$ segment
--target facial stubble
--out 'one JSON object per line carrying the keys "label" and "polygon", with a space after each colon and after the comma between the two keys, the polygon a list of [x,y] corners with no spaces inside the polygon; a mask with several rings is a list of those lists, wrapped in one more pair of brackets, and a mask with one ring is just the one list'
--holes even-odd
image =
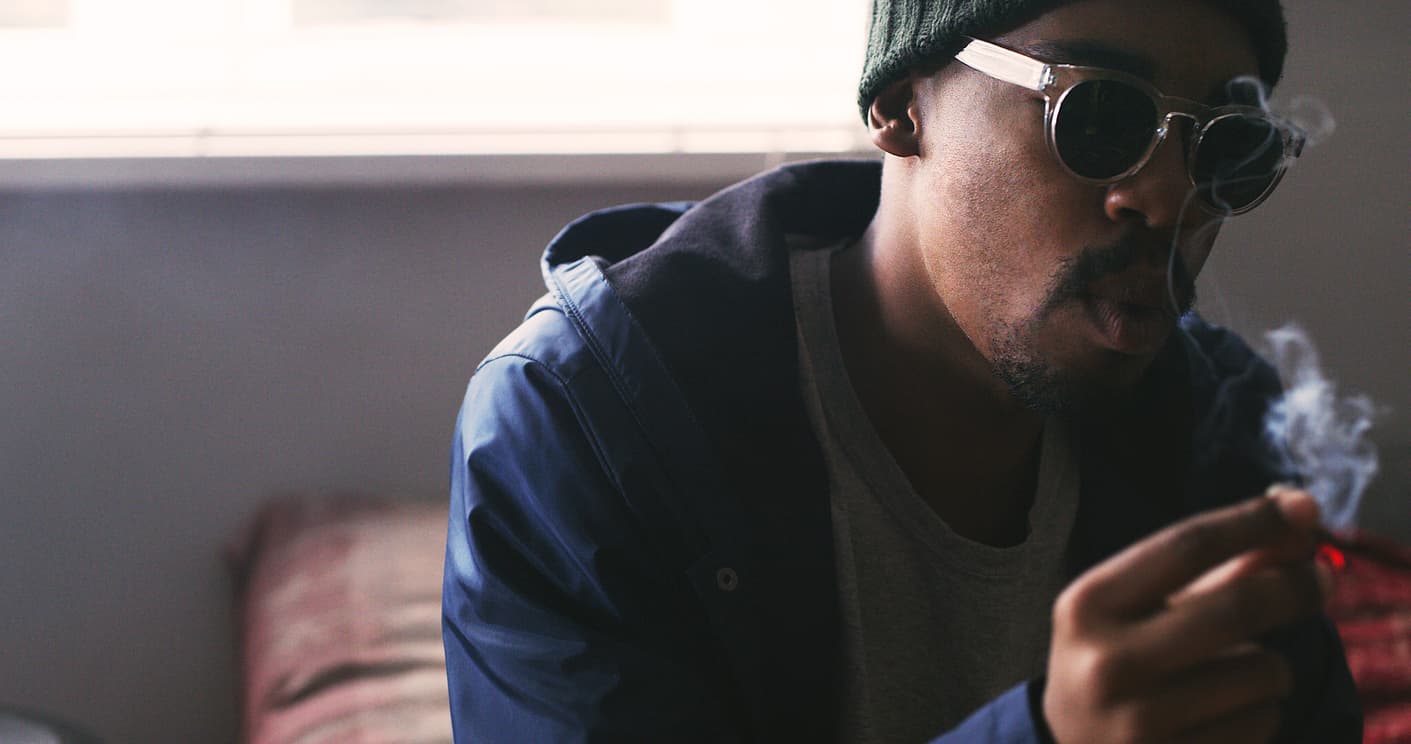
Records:
{"label": "facial stubble", "polygon": [[1108,247],[1090,248],[1062,263],[1054,273],[1043,302],[1032,315],[1016,323],[997,322],[991,333],[992,365],[995,374],[1007,387],[1012,395],[1026,407],[1044,414],[1072,417],[1086,411],[1112,405],[1129,388],[1060,367],[1041,353],[1041,338],[1048,331],[1046,325],[1061,308],[1082,303],[1092,284],[1100,278],[1121,272],[1140,261],[1161,261],[1167,266],[1173,316],[1183,315],[1194,305],[1196,293],[1192,276],[1179,255],[1168,250],[1158,257],[1134,240],[1124,240]]}

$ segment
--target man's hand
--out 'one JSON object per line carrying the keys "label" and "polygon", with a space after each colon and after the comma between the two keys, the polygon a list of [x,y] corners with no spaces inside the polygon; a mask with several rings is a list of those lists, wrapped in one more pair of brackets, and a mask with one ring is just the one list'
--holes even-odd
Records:
{"label": "man's hand", "polygon": [[1042,711],[1059,744],[1080,744],[1185,742],[1247,744],[1269,741],[1278,729],[1278,701],[1292,691],[1292,673],[1282,658],[1252,642],[1262,633],[1319,611],[1331,586],[1331,576],[1311,559],[1319,508],[1304,492],[1284,491],[1182,521],[1134,545],[1080,576],[1055,601],[1053,635]]}

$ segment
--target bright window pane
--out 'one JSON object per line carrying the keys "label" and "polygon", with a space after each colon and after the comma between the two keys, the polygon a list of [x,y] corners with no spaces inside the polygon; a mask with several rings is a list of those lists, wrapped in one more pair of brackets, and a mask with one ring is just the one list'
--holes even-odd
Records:
{"label": "bright window pane", "polygon": [[69,14],[69,0],[7,0],[0,3],[0,28],[33,28],[60,27],[68,24]]}
{"label": "bright window pane", "polygon": [[669,19],[670,0],[596,0],[590,3],[579,0],[293,0],[294,22],[300,26],[314,26],[388,20],[417,20],[429,22],[499,22],[532,21],[661,23]]}
{"label": "bright window pane", "polygon": [[864,50],[868,0],[199,0],[0,0],[0,17],[17,18],[22,7],[67,13],[67,26],[8,32],[0,45],[0,69],[25,72],[0,77],[0,157],[103,157],[156,152],[195,155],[243,153],[315,154],[402,153],[809,151],[855,147],[865,134],[852,100]]}

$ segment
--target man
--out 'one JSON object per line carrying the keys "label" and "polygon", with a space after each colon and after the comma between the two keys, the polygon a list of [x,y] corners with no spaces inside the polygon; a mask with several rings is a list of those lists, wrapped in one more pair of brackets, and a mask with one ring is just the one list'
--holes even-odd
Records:
{"label": "man", "polygon": [[1298,135],[1262,112],[1257,78],[1272,86],[1280,75],[1286,38],[1277,0],[876,0],[861,94],[864,117],[884,162],[819,162],[782,168],[698,203],[608,209],[572,224],[545,251],[546,296],[474,374],[457,427],[444,595],[445,637],[453,716],[458,741],[630,741],[1259,742],[1358,742],[1359,709],[1335,633],[1318,611],[1331,579],[1309,559],[1318,507],[1300,491],[1257,496],[1278,479],[1258,432],[1278,380],[1236,337],[1182,314],[1223,217],[1257,205],[1298,150]]}

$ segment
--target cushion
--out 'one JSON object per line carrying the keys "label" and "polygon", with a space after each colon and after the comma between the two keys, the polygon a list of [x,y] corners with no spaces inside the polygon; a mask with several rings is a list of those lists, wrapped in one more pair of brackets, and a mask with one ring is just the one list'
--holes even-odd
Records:
{"label": "cushion", "polygon": [[1349,665],[1363,703],[1365,720],[1364,744],[1411,744],[1411,548],[1365,532],[1351,532],[1343,535],[1342,565],[1329,611],[1342,636]]}
{"label": "cushion", "polygon": [[250,744],[416,744],[452,741],[441,629],[441,583],[447,515],[445,504],[359,494],[283,495],[266,503],[227,551],[235,578],[241,676],[241,740]]}

